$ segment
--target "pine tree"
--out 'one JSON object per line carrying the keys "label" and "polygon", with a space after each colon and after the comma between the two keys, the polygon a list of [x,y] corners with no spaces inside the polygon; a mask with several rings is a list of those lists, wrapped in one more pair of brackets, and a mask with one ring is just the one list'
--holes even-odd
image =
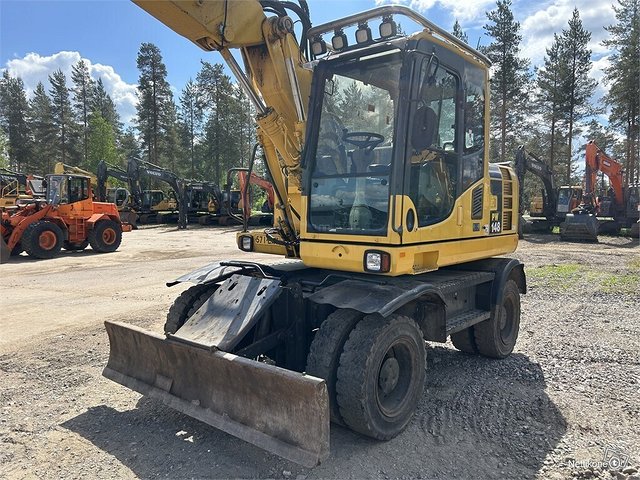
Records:
{"label": "pine tree", "polygon": [[83,164],[87,164],[88,156],[89,117],[92,109],[92,105],[93,81],[89,73],[88,66],[82,58],[72,68],[73,98],[73,103],[77,120],[81,126],[82,134],[82,148]]}
{"label": "pine tree", "polygon": [[519,140],[519,134],[523,129],[523,122],[529,105],[527,92],[530,79],[528,71],[530,61],[519,57],[520,43],[522,39],[519,22],[515,21],[511,8],[511,0],[497,0],[497,9],[487,13],[488,24],[484,26],[485,31],[493,38],[492,43],[483,49],[491,61],[495,70],[491,82],[491,89],[492,131],[497,132],[496,136],[499,144],[499,161],[506,161],[507,150],[512,151]]}
{"label": "pine tree", "polygon": [[106,91],[101,77],[94,84],[91,97],[91,112],[96,112],[106,121],[111,125],[114,131],[114,135],[118,138],[122,129],[122,124],[114,102],[113,101]]}
{"label": "pine tree", "polygon": [[463,31],[461,26],[457,18],[453,27],[452,34],[459,39],[468,44],[468,35]]}
{"label": "pine tree", "polygon": [[206,158],[212,159],[213,165],[203,165],[203,173],[207,179],[211,179],[221,185],[224,181],[223,172],[229,167],[238,163],[240,158],[236,154],[236,146],[237,139],[230,127],[229,116],[233,110],[234,102],[232,97],[233,87],[230,77],[225,74],[222,65],[202,62],[202,67],[197,76],[197,84],[203,100],[205,120],[204,135]]}
{"label": "pine tree", "polygon": [[8,141],[3,130],[0,128],[0,168],[8,168],[9,166],[8,143]]}
{"label": "pine tree", "polygon": [[137,58],[137,66],[140,72],[138,86],[137,127],[141,133],[144,147],[149,161],[156,164],[161,164],[161,149],[162,137],[165,132],[162,131],[163,115],[170,114],[171,109],[167,107],[168,103],[173,101],[170,87],[166,79],[167,73],[166,67],[163,62],[161,53],[158,47],[151,43],[142,43]]}
{"label": "pine tree", "polygon": [[10,162],[15,169],[20,170],[27,169],[29,165],[31,143],[30,138],[31,133],[28,122],[29,107],[22,79],[11,77],[6,69],[0,81],[0,125],[7,138],[7,149]]}
{"label": "pine tree", "polygon": [[65,74],[60,70],[56,70],[53,74],[49,75],[49,81],[51,85],[50,93],[52,106],[51,110],[54,125],[56,129],[57,145],[57,155],[58,160],[64,163],[77,164],[78,157],[76,148],[76,126],[73,119],[73,114]]}
{"label": "pine tree", "polygon": [[537,72],[537,105],[539,112],[549,126],[549,165],[553,170],[555,163],[555,156],[557,152],[558,136],[558,131],[560,119],[560,108],[562,100],[562,71],[565,67],[561,57],[560,46],[560,41],[557,35],[554,34],[554,40],[551,46],[546,49],[546,54],[543,65]]}
{"label": "pine tree", "polygon": [[640,0],[618,0],[618,5],[614,7],[617,23],[605,28],[611,36],[603,42],[604,46],[612,48],[614,53],[609,57],[611,64],[605,71],[605,80],[610,86],[605,102],[612,109],[608,120],[612,126],[625,135],[625,179],[625,184],[640,181],[640,89],[639,85],[640,71]]}
{"label": "pine tree", "polygon": [[34,94],[30,101],[30,122],[32,126],[33,140],[33,162],[35,171],[43,174],[52,172],[56,157],[56,129],[53,119],[51,102],[41,81],[36,87]]}
{"label": "pine tree", "polygon": [[596,81],[589,77],[592,63],[591,58],[591,51],[587,46],[591,38],[591,33],[584,29],[577,8],[575,8],[572,17],[569,21],[569,28],[561,32],[560,39],[560,45],[562,60],[565,66],[561,71],[565,73],[562,79],[562,98],[561,111],[567,125],[568,143],[568,154],[566,164],[566,181],[570,184],[573,168],[572,156],[573,152],[573,137],[579,133],[579,122],[595,113],[590,101],[597,85]]}
{"label": "pine tree", "polygon": [[134,127],[129,127],[119,136],[118,145],[118,151],[121,165],[126,165],[127,160],[131,158],[138,158],[141,154],[141,149],[133,128]]}
{"label": "pine tree", "polygon": [[86,166],[90,171],[96,171],[99,162],[102,160],[112,164],[117,163],[117,155],[114,131],[112,127],[106,119],[96,113],[90,116],[90,120],[88,140],[88,162]]}
{"label": "pine tree", "polygon": [[187,153],[190,166],[191,177],[195,179],[196,151],[196,145],[201,132],[203,111],[199,92],[196,83],[190,78],[183,89],[179,100],[180,106],[178,117],[179,116],[182,145]]}

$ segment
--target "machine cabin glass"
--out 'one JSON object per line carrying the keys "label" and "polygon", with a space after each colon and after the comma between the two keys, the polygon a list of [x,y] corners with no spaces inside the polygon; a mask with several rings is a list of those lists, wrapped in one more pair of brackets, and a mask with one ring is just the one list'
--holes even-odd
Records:
{"label": "machine cabin glass", "polygon": [[318,132],[314,155],[312,154],[309,212],[310,230],[318,232],[359,234],[364,235],[385,235],[388,222],[390,193],[389,188],[395,138],[395,123],[400,95],[400,82],[402,62],[402,55],[396,50],[348,62],[328,66],[324,72],[324,90],[322,107],[317,125]]}
{"label": "machine cabin glass", "polygon": [[55,205],[66,204],[78,202],[89,198],[89,179],[85,177],[80,177],[60,175],[51,175],[47,177],[47,188],[46,199],[48,204]]}

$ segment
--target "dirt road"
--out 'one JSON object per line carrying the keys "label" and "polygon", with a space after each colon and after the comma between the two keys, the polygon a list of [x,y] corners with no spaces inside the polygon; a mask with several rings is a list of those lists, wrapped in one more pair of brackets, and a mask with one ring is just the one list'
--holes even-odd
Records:
{"label": "dirt road", "polygon": [[272,455],[104,379],[101,374],[109,352],[102,321],[119,319],[161,332],[166,311],[182,287],[165,288],[165,282],[212,261],[227,258],[274,260],[270,257],[238,253],[233,229],[195,227],[187,231],[156,225],[126,234],[121,249],[113,254],[67,253],[53,260],[33,261],[24,256],[0,267],[2,308],[0,320],[0,478],[226,478],[230,477],[301,478],[640,478],[634,471],[640,462],[640,247],[627,238],[609,238],[599,245],[562,244],[553,236],[533,236],[522,242],[515,255],[526,263],[530,290],[523,299],[521,331],[515,354],[502,362],[461,354],[449,345],[431,344],[428,353],[428,378],[423,400],[407,431],[388,443],[373,442],[341,428],[331,427],[331,458],[315,469],[305,469]]}

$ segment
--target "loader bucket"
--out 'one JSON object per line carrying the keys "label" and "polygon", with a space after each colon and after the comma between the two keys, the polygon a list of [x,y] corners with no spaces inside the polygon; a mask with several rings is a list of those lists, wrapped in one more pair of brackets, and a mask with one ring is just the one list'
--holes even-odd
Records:
{"label": "loader bucket", "polygon": [[566,214],[565,222],[561,225],[560,232],[561,240],[566,241],[579,241],[598,242],[598,235],[599,225],[597,217],[591,214]]}
{"label": "loader bucket", "polygon": [[327,388],[323,380],[213,349],[209,349],[162,336],[123,323],[106,321],[105,325],[110,341],[110,358],[102,375],[142,394],[159,399],[168,406],[271,452],[307,467],[315,466],[329,455],[329,413]]}

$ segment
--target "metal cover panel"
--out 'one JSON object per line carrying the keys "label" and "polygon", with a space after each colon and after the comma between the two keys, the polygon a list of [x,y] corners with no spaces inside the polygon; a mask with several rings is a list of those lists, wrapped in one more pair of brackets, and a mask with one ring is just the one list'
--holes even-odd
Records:
{"label": "metal cover panel", "polygon": [[260,278],[241,275],[233,275],[223,283],[215,292],[185,323],[172,337],[178,340],[182,340],[209,348],[214,347],[224,351],[230,351],[239,343],[247,332],[280,294],[280,280]]}

